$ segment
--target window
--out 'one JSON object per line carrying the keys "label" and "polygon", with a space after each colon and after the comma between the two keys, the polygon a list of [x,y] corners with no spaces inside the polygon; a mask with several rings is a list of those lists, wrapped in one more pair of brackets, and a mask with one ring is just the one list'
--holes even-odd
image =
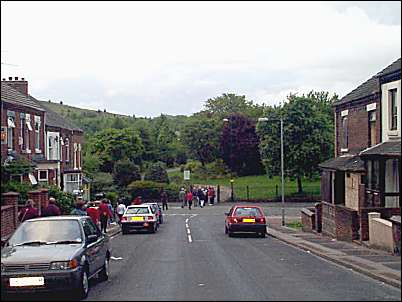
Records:
{"label": "window", "polygon": [[40,152],[40,136],[41,120],[40,116],[35,116],[35,149],[36,152]]}
{"label": "window", "polygon": [[389,106],[390,110],[389,111],[390,115],[389,119],[390,123],[390,130],[397,130],[397,89],[392,89],[390,90],[389,91]]}
{"label": "window", "polygon": [[31,114],[27,114],[25,115],[26,123],[26,128],[27,128],[25,132],[25,143],[26,149],[29,154],[30,150],[30,132],[33,131],[31,124],[30,115]]}
{"label": "window", "polygon": [[367,172],[367,185],[369,189],[379,191],[380,189],[380,180],[379,176],[380,172],[380,168],[379,161],[377,160],[370,160],[368,161]]}
{"label": "window", "polygon": [[39,170],[38,173],[38,180],[41,181],[48,181],[48,170]]}
{"label": "window", "polygon": [[369,111],[368,115],[369,125],[369,147],[370,147],[376,144],[376,111]]}
{"label": "window", "polygon": [[66,156],[66,162],[69,162],[69,150],[70,152],[69,147],[69,140],[67,137],[65,140]]}
{"label": "window", "polygon": [[347,116],[343,116],[342,119],[342,143],[341,148],[344,149],[348,149],[348,118]]}
{"label": "window", "polygon": [[25,139],[24,141],[25,136],[26,126],[25,113],[20,113],[20,128],[19,143],[21,147],[21,150],[25,150],[26,148],[25,143]]}
{"label": "window", "polygon": [[15,112],[11,111],[7,111],[7,143],[8,149],[12,150],[16,149],[14,147],[14,137],[15,119]]}
{"label": "window", "polygon": [[74,143],[74,156],[73,161],[74,159],[73,163],[74,169],[77,169],[77,145],[78,144]]}

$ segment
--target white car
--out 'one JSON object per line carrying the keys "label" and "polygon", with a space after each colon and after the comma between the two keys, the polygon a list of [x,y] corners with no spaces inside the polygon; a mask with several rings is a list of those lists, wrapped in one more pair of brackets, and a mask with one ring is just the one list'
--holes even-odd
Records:
{"label": "white car", "polygon": [[146,230],[152,233],[156,232],[158,228],[157,214],[152,205],[129,205],[123,215],[121,220],[122,234],[127,234],[131,230]]}

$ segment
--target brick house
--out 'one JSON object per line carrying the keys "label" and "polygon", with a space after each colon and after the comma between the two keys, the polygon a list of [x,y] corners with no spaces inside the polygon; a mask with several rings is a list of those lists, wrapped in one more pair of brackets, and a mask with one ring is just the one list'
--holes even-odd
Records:
{"label": "brick house", "polygon": [[[29,99],[29,97],[15,89],[7,83],[16,82],[20,87],[27,87],[27,83],[23,78],[19,81],[17,76],[13,82],[11,77],[7,82],[4,78],[1,84],[1,160],[3,164],[22,156],[31,161],[36,159],[45,157],[45,111],[41,106]],[[20,181],[29,179],[33,184],[36,184],[37,175],[32,174],[28,175],[20,175],[19,178]]]}
{"label": "brick house", "polygon": [[33,184],[39,182],[57,186],[66,192],[77,193],[82,189],[82,158],[81,153],[83,141],[83,131],[46,106],[47,102],[39,101],[28,94],[28,82],[23,79],[19,80],[15,77],[8,80],[3,79],[1,85],[2,116],[1,120],[2,132],[1,153],[2,161],[11,160],[19,155],[26,156],[35,166],[35,172],[30,176],[23,176],[20,180],[30,179]]}
{"label": "brick house", "polygon": [[401,59],[399,59],[375,75],[338,101],[333,104],[335,125],[335,158],[320,164],[321,172],[321,205],[322,232],[341,240],[368,240],[368,213],[373,211],[380,212],[383,218],[389,218],[393,215],[400,215],[400,191],[399,186],[400,164],[401,86]]}

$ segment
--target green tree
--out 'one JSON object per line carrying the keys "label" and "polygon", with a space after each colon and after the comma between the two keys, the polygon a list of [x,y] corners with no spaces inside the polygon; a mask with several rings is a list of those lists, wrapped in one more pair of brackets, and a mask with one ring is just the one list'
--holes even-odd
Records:
{"label": "green tree", "polygon": [[151,165],[146,173],[145,172],[144,180],[157,182],[162,183],[169,183],[169,180],[167,172],[162,166],[160,163],[155,163]]}
{"label": "green tree", "polygon": [[219,154],[219,137],[221,128],[223,123],[216,119],[208,118],[196,118],[188,122],[181,136],[181,140],[186,147],[190,156],[195,159],[200,161],[203,166],[207,163],[211,162],[218,158]]}
{"label": "green tree", "polygon": [[288,101],[281,108],[276,107],[266,111],[266,115],[271,121],[259,123],[257,129],[259,135],[261,140],[260,145],[260,150],[262,158],[268,174],[272,175],[277,174],[280,170],[280,125],[278,119],[282,114],[284,123],[284,159],[286,176],[297,179],[299,193],[303,192],[302,185],[302,177],[312,178],[318,171],[318,164],[330,158],[333,153],[333,134],[334,128],[331,110],[331,103],[338,98],[336,95],[330,97],[328,93],[321,93],[311,92],[307,95],[297,96],[291,93],[288,97]]}
{"label": "green tree", "polygon": [[137,180],[141,180],[140,170],[139,167],[132,162],[128,160],[121,160],[115,163],[113,174],[114,183],[118,185],[120,187],[125,187],[130,183]]}

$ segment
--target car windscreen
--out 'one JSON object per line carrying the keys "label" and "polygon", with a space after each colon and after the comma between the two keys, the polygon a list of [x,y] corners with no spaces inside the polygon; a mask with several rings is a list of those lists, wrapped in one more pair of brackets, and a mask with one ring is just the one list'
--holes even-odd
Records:
{"label": "car windscreen", "polygon": [[18,228],[9,240],[9,244],[14,245],[23,244],[29,242],[39,242],[44,243],[59,242],[63,241],[68,242],[82,242],[82,235],[80,225],[77,220],[46,220],[30,221],[28,220]]}
{"label": "car windscreen", "polygon": [[234,216],[262,216],[262,215],[261,211],[257,208],[247,207],[240,207],[238,208],[237,208],[234,214]]}
{"label": "car windscreen", "polygon": [[126,214],[149,214],[149,212],[148,207],[136,207],[134,208],[128,208],[125,213]]}

